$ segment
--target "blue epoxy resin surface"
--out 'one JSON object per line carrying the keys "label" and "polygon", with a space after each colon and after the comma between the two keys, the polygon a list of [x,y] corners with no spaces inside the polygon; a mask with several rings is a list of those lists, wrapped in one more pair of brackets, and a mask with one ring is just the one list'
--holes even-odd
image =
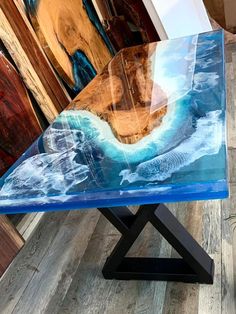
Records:
{"label": "blue epoxy resin surface", "polygon": [[140,46],[122,50],[88,86],[84,89],[46,131],[0,180],[0,213],[88,208],[94,207],[212,199],[228,197],[225,120],[225,107],[224,40],[222,31],[215,31],[194,36]]}

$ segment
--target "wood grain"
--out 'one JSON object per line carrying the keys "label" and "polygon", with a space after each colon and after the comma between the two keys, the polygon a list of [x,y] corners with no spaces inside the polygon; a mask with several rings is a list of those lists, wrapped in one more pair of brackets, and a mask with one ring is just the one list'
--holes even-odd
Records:
{"label": "wood grain", "polygon": [[227,199],[222,201],[222,272],[222,313],[236,313],[236,303],[235,299],[236,293],[236,190],[235,177],[236,173],[235,168],[235,126],[236,94],[235,93],[236,71],[236,56],[234,48],[232,52],[232,47],[227,47],[227,49],[231,54],[232,57],[229,63],[226,64],[227,84],[227,91],[228,99],[227,97],[228,123],[228,140],[229,150],[228,154],[229,158],[229,176],[231,184],[230,185],[230,197]]}
{"label": "wood grain", "polygon": [[221,223],[222,219],[221,212],[221,201],[208,201],[204,203],[203,212],[203,234],[202,232],[203,239],[202,246],[211,257],[214,261],[215,265],[214,286],[205,285],[201,285],[199,292],[199,298],[198,302],[199,306],[198,313],[215,314],[221,314],[222,290],[221,281],[222,277],[221,260],[221,254],[222,250],[221,241],[222,232]]}
{"label": "wood grain", "polygon": [[[2,313],[29,313],[30,306],[35,300],[35,307],[45,313],[59,313],[68,314],[79,313],[83,314],[92,313],[145,313],[206,314],[216,313],[229,314],[235,314],[233,297],[234,293],[234,281],[232,258],[234,251],[233,239],[229,239],[230,234],[224,234],[224,223],[230,223],[227,228],[233,228],[233,220],[224,220],[221,216],[221,202],[217,201],[181,203],[169,205],[176,216],[214,258],[216,265],[215,285],[195,285],[179,283],[126,281],[110,281],[104,280],[101,274],[101,269],[107,257],[119,238],[119,234],[105,218],[101,217],[88,244],[79,266],[76,259],[72,260],[69,268],[74,270],[78,267],[75,273],[65,272],[65,266],[64,261],[67,257],[59,257],[62,250],[61,244],[65,239],[66,256],[68,252],[72,252],[78,235],[72,221],[72,217],[66,219],[67,225],[61,222],[56,228],[51,225],[52,220],[58,218],[59,213],[54,214],[54,218],[45,217],[44,222],[30,241],[37,241],[37,247],[42,250],[43,243],[47,248],[46,253],[35,256],[24,255],[24,263],[30,265],[37,265],[38,271],[31,269],[31,279],[34,275],[34,284],[29,284],[25,288],[25,280],[20,276],[28,274],[22,266],[21,258],[10,269],[3,279],[4,287],[0,286],[0,290],[5,307],[0,305],[0,310],[6,310]],[[138,239],[129,255],[152,256],[177,256],[168,244],[149,225]],[[41,292],[42,278],[51,273],[55,274],[56,280],[47,280],[46,290],[53,293],[49,295]],[[235,211],[235,197],[224,203],[223,212],[227,208]],[[22,281],[24,291],[23,297],[21,288],[19,294],[19,300],[16,307],[10,302],[15,303],[18,296],[17,287]],[[46,232],[48,233],[50,243],[40,237]],[[51,230],[57,230],[58,235],[51,239]],[[51,267],[52,263],[57,264],[54,273]],[[226,248],[224,243],[226,239],[228,244],[227,250],[223,252]],[[83,246],[83,236],[78,243]],[[6,281],[8,289],[4,292]],[[16,269],[22,269],[23,273],[18,271]],[[10,294],[14,301],[8,298]],[[41,261],[38,265],[37,257]],[[14,280],[15,284],[8,284]],[[59,294],[53,294],[55,290]],[[32,297],[26,299],[26,295]],[[92,230],[89,231],[91,237]],[[15,276],[11,276],[15,271]],[[28,277],[27,282],[31,282]],[[232,195],[236,192],[235,188]],[[7,307],[8,302],[11,306]],[[64,239],[61,243],[60,239]]]}
{"label": "wood grain", "polygon": [[231,192],[230,198],[222,201],[222,313],[236,313],[236,301],[235,297],[236,285],[236,245],[236,234],[235,230],[236,222],[236,185],[232,184],[230,188]]}
{"label": "wood grain", "polygon": [[[42,130],[39,123],[24,85],[18,73],[8,59],[4,55],[2,51],[0,51],[0,131],[1,135],[0,142],[0,177],[13,163],[32,143],[40,134]],[[0,248],[0,275],[4,272],[15,256],[20,250],[24,243],[23,239],[7,218],[4,216],[0,216],[0,231],[1,235]],[[2,50],[1,45],[0,50]]]}
{"label": "wood grain", "polygon": [[[59,313],[72,314],[77,313],[78,307],[82,313],[89,313],[89,311],[96,313],[105,313],[105,309],[107,304],[115,293],[117,287],[118,289],[118,282],[110,281],[107,282],[103,280],[101,273],[101,268],[112,249],[120,237],[119,232],[111,225],[107,222],[105,218],[101,216],[93,234],[90,242],[79,267],[75,274],[69,290],[59,311]],[[127,299],[122,301],[125,307],[127,301],[132,304],[132,298],[128,301]],[[104,296],[102,304],[98,301]],[[130,287],[129,281],[127,287]],[[86,298],[82,297],[86,294]]]}
{"label": "wood grain", "polygon": [[123,48],[129,47],[144,43],[148,43],[153,42],[161,40],[160,39],[147,11],[142,1],[130,0],[118,0],[114,1],[108,0],[103,1],[101,0],[92,0],[98,13],[105,26],[108,35],[116,50],[118,51]]}
{"label": "wood grain", "polygon": [[99,17],[100,19],[104,24],[105,20],[109,20],[112,16],[112,12],[111,12],[109,4],[107,0],[92,0],[92,2],[97,12],[99,12]]}
{"label": "wood grain", "polygon": [[147,55],[152,53],[155,49],[157,44],[156,43],[146,46],[136,47],[126,50],[122,50],[108,65],[101,74],[96,77],[74,100],[66,109],[77,109],[88,110],[97,115],[109,123],[115,135],[121,142],[128,143],[134,143],[150,133],[154,128],[159,126],[167,111],[167,97],[159,85],[154,83],[151,78],[151,68],[149,59]]}
{"label": "wood grain", "polygon": [[[81,91],[81,87],[77,85],[77,80],[80,80],[83,72],[87,72],[89,66],[100,72],[107,63],[111,59],[111,55],[103,39],[94,25],[90,20],[86,11],[87,1],[77,0],[68,0],[65,4],[65,0],[39,0],[34,2],[26,1],[28,11],[35,30],[38,36],[39,40],[49,59],[60,75],[70,87]],[[86,61],[79,60],[77,65],[75,56],[76,52],[82,52]],[[85,87],[86,80],[81,80]],[[87,80],[92,80],[90,76]],[[75,71],[79,72],[78,76]]]}
{"label": "wood grain", "polygon": [[[10,62],[5,56],[1,50],[3,47],[0,46],[0,135],[0,176],[4,174],[5,172],[13,163],[33,142],[40,134],[42,130],[39,123],[24,85],[18,73]],[[0,276],[6,269],[25,242],[20,235],[5,216],[0,216]]]}
{"label": "wood grain", "polygon": [[225,13],[225,7],[224,0],[204,0],[204,4],[205,4],[207,10],[212,18],[218,22],[221,26],[221,27],[226,28]]}
{"label": "wood grain", "polygon": [[38,267],[40,263],[52,244],[59,229],[69,212],[58,212],[57,214],[53,213],[47,213],[40,222],[32,238],[26,242],[24,247],[12,262],[10,269],[1,280],[0,287],[1,302],[0,303],[0,313],[12,313],[12,312],[19,301],[24,291],[27,287],[34,274],[38,271]]}
{"label": "wood grain", "polygon": [[32,92],[48,121],[52,122],[55,118],[65,107],[70,102],[70,98],[61,84],[55,75],[37,40],[37,38],[25,15],[23,14],[21,5],[17,7],[13,0],[2,0],[0,3],[0,37],[4,44],[7,48],[18,68],[27,86]]}
{"label": "wood grain", "polygon": [[236,148],[236,114],[235,110],[236,110],[234,103],[234,98],[236,98],[235,92],[234,89],[234,76],[233,67],[232,63],[226,63],[226,78],[227,98],[227,119],[228,119],[227,123],[228,147],[231,148]]}
{"label": "wood grain", "polygon": [[236,33],[236,19],[235,15],[236,9],[236,2],[233,0],[224,0],[224,10],[225,14],[226,28],[227,29],[230,31],[233,31],[231,32]]}
{"label": "wood grain", "polygon": [[148,43],[156,41],[159,41],[160,39],[157,32],[143,3],[143,1],[131,0],[117,0],[115,1],[111,1],[115,9],[117,15],[121,15],[125,17],[126,21],[133,24],[140,33],[142,38],[143,43]]}
{"label": "wood grain", "polygon": [[[70,285],[75,272],[86,249],[92,233],[97,223],[100,214],[95,210],[86,212],[74,211],[69,213],[49,249],[44,257],[44,260],[38,265],[37,270],[31,280],[26,290],[22,295],[20,300],[14,309],[12,313],[31,313],[32,309],[37,307],[37,311],[43,313],[47,312],[52,314],[55,310],[55,303],[59,307],[63,300],[64,296]],[[44,284],[50,281],[50,285]],[[31,299],[31,303],[27,301]]]}
{"label": "wood grain", "polygon": [[41,128],[24,85],[19,75],[13,66],[0,50],[0,131],[1,135],[0,140],[0,154],[1,158],[0,167],[0,177],[7,169],[25,151],[42,132]]}
{"label": "wood grain", "polygon": [[[179,314],[186,313],[193,314],[198,313],[198,306],[199,286],[195,284],[173,283],[169,282],[167,285],[164,301],[164,305],[163,312],[159,312],[164,314],[171,313]],[[199,244],[201,244],[202,236],[202,222],[203,202],[194,202],[188,203],[182,202],[184,203],[175,204],[171,205],[176,207],[176,217],[184,226],[190,233]],[[179,257],[178,253],[172,249],[172,254],[171,254],[173,258]]]}
{"label": "wood grain", "polygon": [[[163,306],[166,284],[167,283],[110,280],[112,281],[104,281],[101,272],[102,267],[114,246],[120,237],[119,232],[102,216],[98,223],[84,256],[80,265],[75,275],[70,288],[58,313],[78,313],[78,308],[81,313],[151,313],[155,307],[155,313],[159,313]],[[154,228],[149,224],[143,231],[134,244],[127,256],[151,256],[155,257],[159,255],[168,257],[171,253],[171,248],[167,242],[163,240],[158,232],[153,232]],[[101,295],[105,296],[101,303]]]}
{"label": "wood grain", "polygon": [[4,272],[9,265],[20,250],[23,246],[24,244],[24,240],[10,222],[4,215],[0,215],[0,240],[1,238],[0,245],[0,277]]}
{"label": "wood grain", "polygon": [[[63,296],[64,300],[58,300],[54,294],[50,306],[51,312],[45,311],[50,314],[54,313],[69,314],[78,313],[82,314],[93,313],[119,314],[123,313],[134,314],[138,313],[153,314],[165,313],[172,314],[209,314],[214,313],[235,314],[236,268],[236,179],[235,164],[236,152],[233,147],[230,152],[230,161],[231,195],[229,199],[223,201],[195,202],[191,205],[186,203],[168,204],[178,218],[214,258],[216,265],[216,273],[215,282],[213,286],[201,285],[186,285],[179,283],[153,282],[141,282],[129,281],[125,282],[104,280],[101,274],[101,268],[116,242],[119,238],[119,234],[105,218],[101,217],[89,242],[85,253],[78,267],[76,260],[69,266],[73,269],[78,268],[71,276],[70,288],[66,282],[63,286],[68,290],[57,296]],[[29,283],[39,264],[50,265],[49,261],[54,259],[47,251],[54,252],[61,251],[61,244],[58,240],[53,244],[56,234],[59,234],[64,221],[69,213],[46,213],[44,219],[40,221],[39,226],[34,234],[13,262],[9,269],[0,282],[0,313],[11,314],[18,302],[18,313],[22,313],[20,303],[24,308],[28,306],[19,301],[25,289],[25,294],[29,294]],[[145,254],[165,256],[176,256],[165,241],[160,239],[159,235],[153,233],[153,229],[149,225],[133,249],[133,254]],[[234,113],[236,103],[233,95],[228,110],[229,115]],[[232,89],[232,96],[234,93],[235,68],[227,65],[231,69]],[[72,239],[76,233],[73,227],[71,237],[67,234],[68,243],[74,243]],[[233,134],[234,128],[233,121],[229,127],[229,134]],[[59,284],[61,278],[55,274]],[[44,296],[48,304],[49,296]],[[27,304],[32,299],[24,299]],[[35,299],[41,295],[36,293]],[[47,287],[51,281],[47,280]],[[52,245],[54,250],[49,250]],[[71,229],[67,228],[69,234]],[[65,265],[59,261],[60,265]],[[44,300],[40,300],[41,305]],[[54,305],[56,310],[52,310]]]}
{"label": "wood grain", "polygon": [[35,213],[25,214],[21,220],[17,225],[16,228],[21,235],[25,241],[27,241],[36,228],[37,226],[44,214],[43,212],[37,212]]}
{"label": "wood grain", "polygon": [[[227,44],[231,44],[236,43],[236,35],[225,29],[224,30],[224,36],[226,46]],[[219,24],[219,23],[215,22],[217,21],[215,20],[210,16],[209,17],[212,27],[213,30],[219,29],[223,29],[222,28]]]}

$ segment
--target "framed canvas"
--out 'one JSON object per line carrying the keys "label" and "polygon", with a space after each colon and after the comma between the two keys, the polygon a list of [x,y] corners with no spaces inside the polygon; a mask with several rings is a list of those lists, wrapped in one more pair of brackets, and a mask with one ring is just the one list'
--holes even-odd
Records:
{"label": "framed canvas", "polygon": [[187,0],[189,1],[181,0],[172,1],[158,0],[143,0],[143,4],[144,3],[156,28],[159,35],[162,40],[166,39],[170,39],[211,31],[212,29],[210,22],[208,18],[206,10],[202,0]]}

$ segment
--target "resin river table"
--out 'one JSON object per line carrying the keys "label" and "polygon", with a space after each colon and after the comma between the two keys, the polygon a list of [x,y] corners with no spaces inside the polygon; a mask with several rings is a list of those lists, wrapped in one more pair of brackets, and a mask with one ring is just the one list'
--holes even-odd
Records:
{"label": "resin river table", "polygon": [[[162,203],[224,198],[228,196],[225,132],[225,88],[224,65],[224,42],[222,30],[189,37],[134,47],[120,51],[105,68],[74,100],[67,108],[32,146],[21,157],[0,180],[0,214],[38,211],[98,208],[123,235],[103,268],[104,278],[162,280],[209,283],[213,283],[214,262]],[[148,221],[151,222],[183,258],[176,259],[158,258],[126,258],[125,255]],[[131,213],[127,206],[133,204],[141,204],[136,214]]]}

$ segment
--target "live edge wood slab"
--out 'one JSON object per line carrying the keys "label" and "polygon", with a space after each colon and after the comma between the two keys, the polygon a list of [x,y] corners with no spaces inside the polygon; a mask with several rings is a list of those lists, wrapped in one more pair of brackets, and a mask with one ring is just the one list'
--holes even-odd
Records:
{"label": "live edge wood slab", "polygon": [[40,45],[36,36],[26,16],[25,12],[23,12],[22,7],[17,0],[0,0],[0,37],[18,68],[18,69],[26,84],[33,94],[46,118],[51,123],[66,106],[70,102],[70,98],[62,85],[56,76]]}
{"label": "live edge wood slab", "polygon": [[32,22],[33,26],[41,44],[49,59],[63,80],[73,89],[80,91],[95,75],[101,71],[111,58],[110,48],[104,31],[93,7],[90,1],[80,0],[69,0],[65,2],[64,0],[39,0],[33,1],[25,0],[26,8]]}
{"label": "live edge wood slab", "polygon": [[4,174],[8,167],[12,165],[20,156],[33,142],[40,134],[42,130],[33,108],[31,101],[21,78],[15,68],[5,56],[1,50],[1,45],[0,48],[0,135],[0,176]]}

